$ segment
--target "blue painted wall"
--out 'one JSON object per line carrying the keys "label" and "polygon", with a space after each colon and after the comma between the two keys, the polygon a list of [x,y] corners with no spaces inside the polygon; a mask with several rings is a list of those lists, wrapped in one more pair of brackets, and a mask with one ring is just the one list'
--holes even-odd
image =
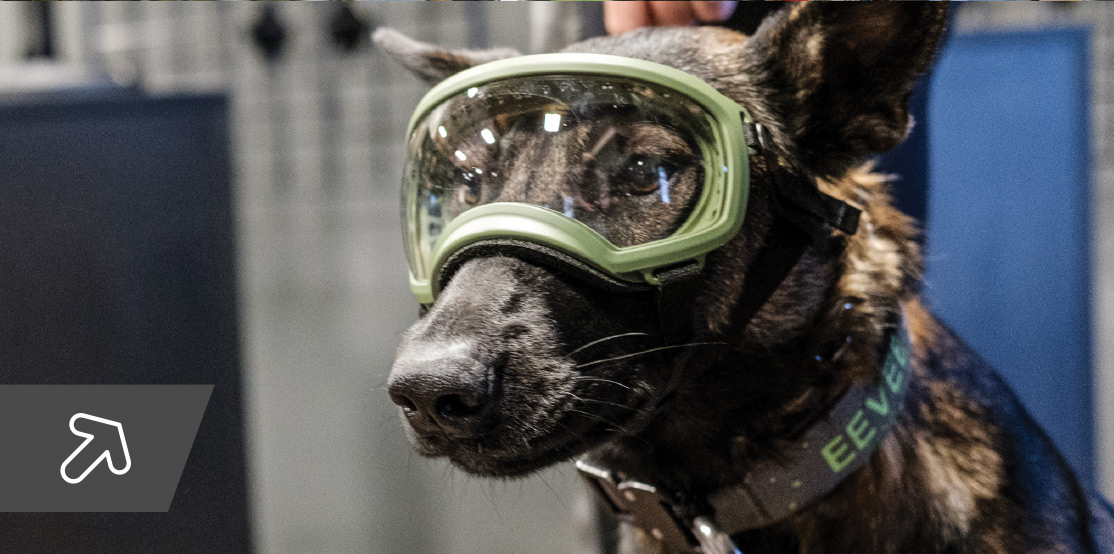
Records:
{"label": "blue painted wall", "polygon": [[1006,377],[1034,416],[1052,436],[1087,486],[1093,485],[1089,245],[1090,192],[1088,122],[1088,33],[1083,29],[954,35],[936,69],[929,103],[930,181],[926,294],[935,310]]}
{"label": "blue painted wall", "polygon": [[0,384],[215,384],[168,513],[28,513],[0,516],[0,553],[146,554],[150,552],[251,554],[243,428],[231,180],[227,139],[228,102],[223,95],[149,97],[125,91],[86,90],[18,96],[0,95]]}

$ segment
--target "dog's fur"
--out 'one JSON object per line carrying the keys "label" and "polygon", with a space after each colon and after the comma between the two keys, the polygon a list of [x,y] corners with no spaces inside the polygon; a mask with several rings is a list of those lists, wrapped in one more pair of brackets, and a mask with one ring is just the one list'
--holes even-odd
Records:
{"label": "dog's fur", "polygon": [[[936,3],[832,5],[810,2],[777,13],[751,37],[714,27],[645,29],[571,45],[566,51],[608,53],[665,63],[700,77],[740,104],[770,129],[780,165],[815,175],[820,189],[863,209],[859,230],[840,248],[810,250],[748,325],[741,329],[735,313],[751,264],[773,219],[770,170],[761,159],[752,159],[752,186],[744,227],[732,241],[708,256],[692,321],[695,346],[591,363],[654,348],[656,312],[652,297],[607,293],[514,257],[472,259],[457,272],[428,313],[406,334],[392,380],[415,359],[467,359],[451,370],[483,375],[493,394],[482,416],[483,433],[464,440],[436,432],[411,434],[423,454],[445,456],[471,474],[514,477],[581,454],[639,480],[697,499],[738,482],[750,467],[779,458],[791,430],[816,417],[851,383],[879,380],[883,340],[893,315],[903,311],[911,334],[913,379],[897,425],[869,462],[826,497],[777,524],[742,536],[745,552],[849,553],[972,552],[1105,552],[1112,548],[1112,522],[1098,500],[1089,500],[1060,455],[994,372],[925,308],[918,291],[923,267],[914,222],[892,207],[885,180],[863,165],[869,156],[889,150],[902,141],[911,123],[905,104],[916,81],[931,63],[947,16]],[[431,83],[482,61],[514,55],[513,51],[448,51],[415,42],[390,31],[378,31],[375,42]],[[549,167],[548,180],[568,179],[581,159],[558,149],[536,154],[532,167]],[[625,552],[659,552],[654,539],[628,529],[623,546]],[[663,400],[663,388],[678,374],[676,391]]]}

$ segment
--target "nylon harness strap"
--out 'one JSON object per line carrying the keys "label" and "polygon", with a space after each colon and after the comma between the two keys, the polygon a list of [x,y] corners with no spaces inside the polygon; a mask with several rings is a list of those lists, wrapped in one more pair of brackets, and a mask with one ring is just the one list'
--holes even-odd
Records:
{"label": "nylon harness strap", "polygon": [[656,294],[659,327],[662,334],[663,342],[668,345],[683,343],[691,336],[694,319],[694,308],[696,296],[699,291],[697,286],[701,272],[700,264],[692,262],[660,270],[655,274],[659,281]]}

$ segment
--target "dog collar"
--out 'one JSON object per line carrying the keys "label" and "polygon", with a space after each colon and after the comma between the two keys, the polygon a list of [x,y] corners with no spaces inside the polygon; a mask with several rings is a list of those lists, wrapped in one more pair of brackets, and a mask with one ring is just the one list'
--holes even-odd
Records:
{"label": "dog collar", "polygon": [[641,528],[678,552],[691,551],[703,554],[735,554],[740,552],[729,537],[734,534],[774,524],[828,494],[845,478],[866,463],[882,441],[892,430],[908,389],[910,349],[908,332],[903,319],[889,336],[889,347],[878,382],[852,385],[826,415],[815,422],[794,441],[786,458],[757,467],[747,474],[740,484],[717,492],[706,500],[714,513],[689,518],[668,493],[648,484],[630,480],[583,460],[576,461],[579,472],[593,487],[607,506],[621,519]]}

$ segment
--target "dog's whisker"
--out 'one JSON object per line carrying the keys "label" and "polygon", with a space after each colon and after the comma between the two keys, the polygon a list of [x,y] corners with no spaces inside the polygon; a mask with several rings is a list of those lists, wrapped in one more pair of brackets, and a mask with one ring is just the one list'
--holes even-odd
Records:
{"label": "dog's whisker", "polygon": [[516,422],[535,434],[540,434],[540,431],[537,427],[518,416],[513,414],[508,414],[512,420]]}
{"label": "dog's whisker", "polygon": [[575,431],[570,427],[559,422],[554,423],[569,433],[586,447],[590,448],[592,446],[589,442],[584,439],[582,435]]}
{"label": "dog's whisker", "polygon": [[647,445],[650,445],[650,442],[644,438],[632,432],[623,426],[617,423],[590,413],[573,409],[569,409],[570,412],[579,414],[588,418],[614,427],[613,429],[606,429],[609,431],[615,431],[624,433],[627,437],[634,438]]}
{"label": "dog's whisker", "polygon": [[699,342],[676,345],[671,345],[653,348],[633,353],[588,362],[574,366],[575,370],[590,366],[608,362],[621,360],[665,350],[688,347],[710,345],[727,345],[726,342],[715,341],[717,342]]}
{"label": "dog's whisker", "polygon": [[557,492],[548,482],[543,475],[538,475],[538,477],[543,483],[546,487],[554,496],[558,501],[563,501],[562,497]]}
{"label": "dog's whisker", "polygon": [[[570,409],[570,411],[586,416],[591,416],[591,418],[616,427],[615,431],[620,431],[649,445],[649,442],[643,438],[635,435],[625,428],[616,423],[580,410]],[[612,402],[594,399],[586,399],[570,393],[573,398],[584,403],[590,402],[594,402],[602,404],[616,406],[628,410],[634,410],[634,407]],[[558,422],[555,422],[561,427],[572,432],[570,428]],[[580,439],[586,446],[590,446],[586,441]],[[578,440],[581,437],[577,436]]]}
{"label": "dog's whisker", "polygon": [[569,393],[571,397],[580,402],[587,403],[591,402],[594,403],[614,406],[626,409],[632,409],[631,407],[620,403],[597,399],[587,398],[583,398],[575,394]]}
{"label": "dog's whisker", "polygon": [[580,410],[572,409],[567,410],[572,413],[575,413],[614,427],[619,431],[626,433],[630,432],[619,424],[601,416]]}
{"label": "dog's whisker", "polygon": [[586,403],[584,404],[590,403],[602,405],[612,406],[626,410],[633,410],[634,408],[630,406],[620,403],[607,401],[603,400],[594,399],[588,398],[590,399],[577,399],[581,402]]}
{"label": "dog's whisker", "polygon": [[503,517],[499,510],[498,504],[495,500],[495,492],[490,488],[494,486],[494,482],[488,480],[480,483],[480,487],[491,506],[493,511],[500,520],[504,518]]}
{"label": "dog's whisker", "polygon": [[618,334],[601,338],[590,342],[581,346],[566,354],[566,357],[570,357],[579,352],[592,346],[608,341],[619,338],[634,336],[649,336],[649,333],[635,332],[630,332],[626,333]]}
{"label": "dog's whisker", "polygon": [[595,377],[582,376],[578,376],[575,378],[579,381],[594,381],[606,383],[615,385],[628,390],[633,390],[632,388],[622,383],[613,380]]}

